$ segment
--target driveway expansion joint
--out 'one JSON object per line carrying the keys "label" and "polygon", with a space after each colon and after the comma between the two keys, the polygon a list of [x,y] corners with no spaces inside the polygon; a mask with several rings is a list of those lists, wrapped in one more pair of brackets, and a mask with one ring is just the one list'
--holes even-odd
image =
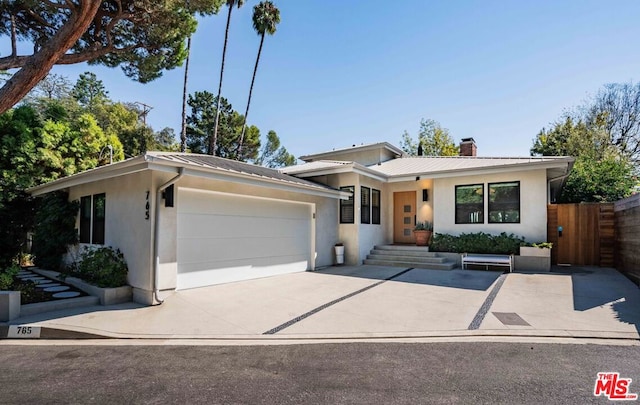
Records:
{"label": "driveway expansion joint", "polygon": [[414,269],[415,268],[408,268],[383,280],[343,296],[324,304],[305,313],[282,324],[263,333],[263,335],[273,335],[295,324],[327,308],[354,296],[355,296],[384,283],[400,276]]}
{"label": "driveway expansion joint", "polygon": [[504,273],[499,276],[495,285],[485,300],[473,319],[468,328],[468,330],[477,330],[480,326],[492,305],[508,274]]}

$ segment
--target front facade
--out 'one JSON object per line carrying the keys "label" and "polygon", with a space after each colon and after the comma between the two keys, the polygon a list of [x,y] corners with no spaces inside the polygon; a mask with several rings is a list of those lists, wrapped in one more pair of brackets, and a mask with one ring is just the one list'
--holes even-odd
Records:
{"label": "front facade", "polygon": [[464,232],[516,233],[532,241],[546,240],[546,205],[570,169],[572,160],[568,158],[493,159],[472,157],[452,158],[407,157],[397,148],[385,142],[301,157],[306,163],[277,171],[214,157],[189,154],[150,152],[143,156],[68,177],[31,189],[33,196],[57,190],[68,190],[70,199],[81,201],[78,224],[81,248],[94,245],[106,245],[122,250],[129,267],[129,283],[134,289],[134,301],[153,305],[171,291],[331,266],[334,262],[333,247],[338,242],[344,243],[346,264],[360,264],[374,245],[394,243],[414,243],[412,230],[416,221],[433,221],[435,232],[457,234]]}
{"label": "front facade", "polygon": [[[341,241],[345,244],[346,263],[360,264],[375,244],[415,244],[413,230],[416,222],[430,221],[433,225],[434,232],[457,235],[464,233],[484,232],[494,234],[505,232],[525,237],[527,241],[536,242],[545,241],[547,236],[547,204],[555,200],[573,164],[573,159],[566,157],[487,158],[474,156],[477,149],[472,138],[462,141],[461,151],[468,151],[469,156],[444,157],[408,157],[399,149],[387,143],[363,146],[301,157],[305,164],[282,169],[286,173],[353,193],[353,200],[340,202],[341,216],[338,227]],[[372,148],[378,148],[379,161],[371,162]],[[379,213],[381,219],[373,221],[374,212]],[[354,160],[348,162],[341,160],[345,155]],[[363,150],[363,158],[359,160],[358,149]]]}

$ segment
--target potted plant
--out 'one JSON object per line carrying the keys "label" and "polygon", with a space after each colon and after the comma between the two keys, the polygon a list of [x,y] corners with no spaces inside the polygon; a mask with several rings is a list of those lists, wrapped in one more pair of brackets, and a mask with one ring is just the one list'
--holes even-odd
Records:
{"label": "potted plant", "polygon": [[422,222],[417,222],[414,228],[414,233],[416,241],[416,245],[421,246],[426,246],[429,244],[433,231],[433,224],[429,221]]}
{"label": "potted plant", "polygon": [[550,257],[553,244],[549,242],[541,242],[539,243],[534,243],[520,246],[520,255],[523,256],[546,257]]}

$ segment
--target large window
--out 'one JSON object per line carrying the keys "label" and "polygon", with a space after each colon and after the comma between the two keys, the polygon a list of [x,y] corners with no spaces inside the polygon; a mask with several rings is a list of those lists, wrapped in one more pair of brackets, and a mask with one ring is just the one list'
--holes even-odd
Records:
{"label": "large window", "polygon": [[366,187],[361,187],[361,224],[369,224],[371,221],[371,192],[370,188]]}
{"label": "large window", "polygon": [[472,185],[463,185],[455,187],[455,224],[469,224],[484,223],[484,184],[474,184]]}
{"label": "large window", "polygon": [[80,204],[80,232],[79,239],[80,243],[99,244],[104,244],[105,240],[105,213],[106,195],[104,193],[91,196],[81,197]]}
{"label": "large window", "polygon": [[380,224],[380,190],[372,189],[371,192],[371,224]]}
{"label": "large window", "polygon": [[340,187],[340,191],[350,192],[351,194],[348,200],[340,200],[340,223],[354,223],[354,199],[353,195],[355,188],[354,186],[346,186],[344,187]]}
{"label": "large window", "polygon": [[489,223],[520,223],[520,182],[505,182],[503,183],[488,183],[488,190],[489,198],[488,207],[488,215]]}

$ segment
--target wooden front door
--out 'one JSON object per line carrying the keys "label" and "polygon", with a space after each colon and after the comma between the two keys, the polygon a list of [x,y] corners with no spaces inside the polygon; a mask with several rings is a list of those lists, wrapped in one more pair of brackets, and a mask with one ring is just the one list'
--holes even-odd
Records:
{"label": "wooden front door", "polygon": [[415,244],[415,239],[413,229],[415,224],[416,212],[416,191],[410,191],[406,192],[394,192],[394,243],[398,243]]}

